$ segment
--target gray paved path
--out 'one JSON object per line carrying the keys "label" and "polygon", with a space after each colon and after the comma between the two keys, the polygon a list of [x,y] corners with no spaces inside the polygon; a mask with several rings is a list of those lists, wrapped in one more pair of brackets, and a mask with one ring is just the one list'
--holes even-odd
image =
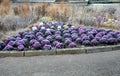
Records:
{"label": "gray paved path", "polygon": [[49,56],[45,56],[27,57],[16,57],[0,58],[0,76],[120,76],[120,51],[115,51],[111,52],[107,52],[99,53],[88,54],[70,55],[63,55]]}

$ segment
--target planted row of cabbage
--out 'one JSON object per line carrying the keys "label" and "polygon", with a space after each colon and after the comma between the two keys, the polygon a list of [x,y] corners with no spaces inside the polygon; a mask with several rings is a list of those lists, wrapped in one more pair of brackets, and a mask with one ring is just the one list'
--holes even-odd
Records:
{"label": "planted row of cabbage", "polygon": [[120,41],[120,32],[116,32],[111,30],[98,29],[94,28],[87,28],[79,26],[76,27],[71,25],[71,24],[64,25],[63,23],[59,22],[57,23],[44,23],[41,25],[37,26],[37,27],[33,25],[30,28],[33,30],[31,31],[25,30],[21,32],[14,36],[8,37],[5,40],[1,41],[0,42],[0,50],[7,51],[16,50],[20,51],[27,50],[52,50],[66,48],[72,48],[84,46],[90,46],[105,45],[114,45],[119,43]]}

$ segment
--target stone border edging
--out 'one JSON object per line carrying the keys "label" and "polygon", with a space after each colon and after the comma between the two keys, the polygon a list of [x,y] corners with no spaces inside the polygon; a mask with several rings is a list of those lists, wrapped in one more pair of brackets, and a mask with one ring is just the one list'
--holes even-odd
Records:
{"label": "stone border edging", "polygon": [[111,51],[120,50],[120,45],[112,45],[114,46],[110,45],[112,46],[102,46],[88,47],[74,48],[59,49],[53,50],[37,50],[31,51],[33,50],[23,51],[0,51],[0,57],[27,57],[32,56],[47,55],[54,55],[69,54],[80,54],[85,53],[83,54],[91,53],[106,52]]}

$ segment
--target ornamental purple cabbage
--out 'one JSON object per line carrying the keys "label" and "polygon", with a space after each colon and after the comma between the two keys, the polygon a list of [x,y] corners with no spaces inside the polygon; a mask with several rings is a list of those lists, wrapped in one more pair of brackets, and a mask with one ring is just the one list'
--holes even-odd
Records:
{"label": "ornamental purple cabbage", "polygon": [[78,35],[76,34],[72,34],[71,36],[72,40],[76,40],[78,37]]}
{"label": "ornamental purple cabbage", "polygon": [[101,38],[105,38],[108,39],[109,38],[108,35],[105,35]]}
{"label": "ornamental purple cabbage", "polygon": [[117,39],[115,38],[109,38],[108,41],[108,43],[112,44],[116,44],[117,43]]}
{"label": "ornamental purple cabbage", "polygon": [[51,35],[52,35],[51,31],[48,31],[48,29],[45,33],[46,36]]}
{"label": "ornamental purple cabbage", "polygon": [[120,42],[120,37],[117,37],[117,41]]}
{"label": "ornamental purple cabbage", "polygon": [[5,43],[8,44],[10,42],[8,41],[13,41],[17,40],[13,37],[8,37],[5,39]]}
{"label": "ornamental purple cabbage", "polygon": [[65,33],[64,36],[65,38],[70,37],[71,37],[70,33]]}
{"label": "ornamental purple cabbage", "polygon": [[25,45],[25,42],[22,40],[18,40],[17,43],[17,45],[22,45],[20,44]]}
{"label": "ornamental purple cabbage", "polygon": [[57,43],[55,46],[55,47],[60,49],[65,47],[64,46],[62,43]]}
{"label": "ornamental purple cabbage", "polygon": [[17,47],[18,51],[23,51],[25,47],[23,46],[25,45],[20,45]]}
{"label": "ornamental purple cabbage", "polygon": [[85,40],[89,40],[91,39],[87,36],[83,36],[82,38],[83,42]]}
{"label": "ornamental purple cabbage", "polygon": [[55,34],[57,34],[61,35],[61,31],[56,31]]}
{"label": "ornamental purple cabbage", "polygon": [[40,36],[39,35],[43,36],[43,33],[42,32],[38,32],[37,31],[36,36]]}
{"label": "ornamental purple cabbage", "polygon": [[44,45],[43,48],[45,50],[51,50],[52,48],[52,46],[50,45]]}
{"label": "ornamental purple cabbage", "polygon": [[113,37],[117,37],[117,34],[114,32],[110,32],[107,34],[111,34]]}
{"label": "ornamental purple cabbage", "polygon": [[52,29],[51,28],[51,33],[54,34],[55,34],[56,31]]}
{"label": "ornamental purple cabbage", "polygon": [[10,45],[8,45],[2,50],[6,51],[10,51],[14,50],[14,47]]}
{"label": "ornamental purple cabbage", "polygon": [[44,40],[44,37],[40,36],[39,35],[37,40],[40,42]]}
{"label": "ornamental purple cabbage", "polygon": [[72,30],[71,33],[77,33],[77,31],[76,30]]}
{"label": "ornamental purple cabbage", "polygon": [[17,37],[16,40],[21,40],[23,38]]}
{"label": "ornamental purple cabbage", "polygon": [[51,44],[54,46],[58,44],[60,42],[56,41],[55,41]]}
{"label": "ornamental purple cabbage", "polygon": [[30,39],[30,44],[32,45],[36,42],[38,41],[36,39],[32,39],[31,41]]}
{"label": "ornamental purple cabbage", "polygon": [[94,29],[90,32],[94,32],[92,33],[97,34],[99,32],[95,29]]}
{"label": "ornamental purple cabbage", "polygon": [[79,34],[84,34],[85,32],[85,30],[81,29],[78,30]]}
{"label": "ornamental purple cabbage", "polygon": [[26,42],[24,43],[27,44],[28,43],[28,39],[24,39],[23,37],[22,41]]}
{"label": "ornamental purple cabbage", "polygon": [[63,34],[67,33],[71,33],[70,32],[69,30],[65,30],[64,29]]}
{"label": "ornamental purple cabbage", "polygon": [[46,39],[42,40],[41,43],[42,45],[49,44],[50,44],[50,41]]}
{"label": "ornamental purple cabbage", "polygon": [[100,43],[104,43],[104,44],[108,43],[108,40],[106,38],[102,38],[98,41],[100,41]]}
{"label": "ornamental purple cabbage", "polygon": [[0,50],[1,50],[5,47],[5,43],[2,41],[0,41]]}
{"label": "ornamental purple cabbage", "polygon": [[102,37],[95,37],[95,38],[98,42],[101,38]]}
{"label": "ornamental purple cabbage", "polygon": [[76,44],[77,43],[81,44],[83,40],[81,39],[83,38],[77,38],[76,40]]}
{"label": "ornamental purple cabbage", "polygon": [[15,41],[11,41],[6,45],[9,45],[14,46],[15,45]]}
{"label": "ornamental purple cabbage", "polygon": [[50,25],[48,24],[43,25],[46,27],[44,28],[50,28]]}
{"label": "ornamental purple cabbage", "polygon": [[63,42],[67,45],[69,45],[72,41],[69,39],[67,39]]}
{"label": "ornamental purple cabbage", "polygon": [[120,34],[117,34],[117,37],[120,37]]}
{"label": "ornamental purple cabbage", "polygon": [[81,37],[88,36],[85,34],[81,34]]}
{"label": "ornamental purple cabbage", "polygon": [[41,48],[41,44],[39,42],[36,42],[33,44],[33,48],[37,50]]}
{"label": "ornamental purple cabbage", "polygon": [[100,43],[96,40],[98,39],[93,39],[92,41],[91,39],[91,44],[94,45],[96,45]]}
{"label": "ornamental purple cabbage", "polygon": [[88,40],[84,40],[82,44],[85,45],[91,45],[91,42]]}
{"label": "ornamental purple cabbage", "polygon": [[54,40],[54,38],[53,37],[49,35],[50,36],[48,36],[45,38],[51,42],[55,41]]}
{"label": "ornamental purple cabbage", "polygon": [[69,45],[70,48],[74,48],[78,46],[73,42],[72,41]]}
{"label": "ornamental purple cabbage", "polygon": [[58,35],[54,38],[57,40],[61,42],[62,42],[62,36]]}
{"label": "ornamental purple cabbage", "polygon": [[96,37],[102,37],[102,34],[99,33],[94,36]]}
{"label": "ornamental purple cabbage", "polygon": [[87,36],[91,39],[92,39],[95,37],[91,34]]}
{"label": "ornamental purple cabbage", "polygon": [[106,34],[106,32],[102,31],[104,32],[100,32],[98,33],[102,35],[102,36]]}
{"label": "ornamental purple cabbage", "polygon": [[112,38],[113,36],[111,34],[107,34],[108,38]]}
{"label": "ornamental purple cabbage", "polygon": [[86,34],[88,35],[94,35],[94,32],[91,31]]}
{"label": "ornamental purple cabbage", "polygon": [[115,32],[117,35],[120,34],[120,32]]}

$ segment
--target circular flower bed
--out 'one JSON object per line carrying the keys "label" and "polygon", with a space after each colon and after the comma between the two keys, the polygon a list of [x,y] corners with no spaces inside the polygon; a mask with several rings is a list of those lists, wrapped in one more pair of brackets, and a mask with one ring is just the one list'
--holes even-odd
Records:
{"label": "circular flower bed", "polygon": [[89,46],[106,45],[111,45],[118,44],[120,41],[120,32],[116,32],[111,30],[98,29],[94,28],[87,28],[79,26],[76,27],[69,24],[66,25],[61,22],[53,23],[45,23],[43,22],[36,26],[34,24],[30,26],[30,29],[32,30],[25,30],[21,32],[20,32],[16,35],[15,36],[7,37],[4,41],[0,41],[0,50],[7,51],[16,50],[20,51],[29,50],[50,50],[57,49],[68,48],[72,48],[79,47],[84,45],[85,46]]}

